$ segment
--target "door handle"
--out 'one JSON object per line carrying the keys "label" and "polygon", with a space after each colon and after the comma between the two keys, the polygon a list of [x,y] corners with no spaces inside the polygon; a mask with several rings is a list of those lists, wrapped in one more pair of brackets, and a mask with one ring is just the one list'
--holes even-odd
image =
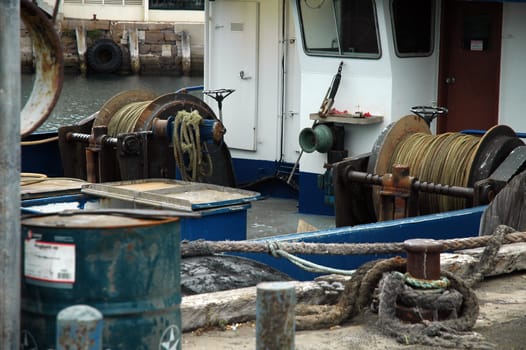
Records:
{"label": "door handle", "polygon": [[240,78],[243,80],[249,80],[253,77],[245,75],[245,73],[242,69],[239,73]]}
{"label": "door handle", "polygon": [[445,83],[449,85],[454,84],[456,81],[455,77],[448,77],[445,79]]}

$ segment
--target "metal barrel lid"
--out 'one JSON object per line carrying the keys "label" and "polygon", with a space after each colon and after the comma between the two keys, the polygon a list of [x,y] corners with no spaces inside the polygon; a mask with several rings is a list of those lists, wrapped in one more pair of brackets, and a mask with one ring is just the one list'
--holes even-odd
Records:
{"label": "metal barrel lid", "polygon": [[52,215],[40,215],[27,218],[22,220],[22,225],[26,226],[48,228],[57,228],[61,229],[70,228],[88,229],[115,228],[138,227],[143,227],[159,225],[178,221],[178,218],[141,218],[123,215],[95,214],[84,214],[80,213],[75,215],[61,215],[60,213]]}

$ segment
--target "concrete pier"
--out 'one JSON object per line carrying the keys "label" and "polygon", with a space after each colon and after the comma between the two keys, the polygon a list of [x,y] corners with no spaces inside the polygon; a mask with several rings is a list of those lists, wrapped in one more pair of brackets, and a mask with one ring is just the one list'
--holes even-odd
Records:
{"label": "concrete pier", "polygon": [[[91,70],[87,61],[86,52],[98,41],[102,39],[110,39],[116,44],[122,53],[122,63],[114,73],[127,74],[190,76],[203,75],[204,45],[204,23],[148,22],[133,22],[101,20],[95,18],[90,20],[82,19],[62,19],[57,22],[56,26],[60,36],[64,52],[64,63],[65,73],[87,75],[96,73]],[[33,71],[32,44],[22,24],[21,29],[21,54],[22,71],[28,73]]]}

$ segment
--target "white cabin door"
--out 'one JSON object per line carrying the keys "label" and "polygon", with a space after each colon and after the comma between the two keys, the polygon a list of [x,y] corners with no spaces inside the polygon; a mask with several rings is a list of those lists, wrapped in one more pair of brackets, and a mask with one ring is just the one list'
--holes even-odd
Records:
{"label": "white cabin door", "polygon": [[[225,140],[230,148],[246,150],[256,150],[256,131],[258,108],[257,97],[258,75],[258,28],[259,6],[258,2],[240,1],[210,1],[210,7],[212,20],[209,27],[210,33],[210,64],[209,85],[206,89],[235,89],[235,92],[223,100],[222,116],[223,122],[226,129]],[[209,98],[207,102],[217,110],[217,103]]]}

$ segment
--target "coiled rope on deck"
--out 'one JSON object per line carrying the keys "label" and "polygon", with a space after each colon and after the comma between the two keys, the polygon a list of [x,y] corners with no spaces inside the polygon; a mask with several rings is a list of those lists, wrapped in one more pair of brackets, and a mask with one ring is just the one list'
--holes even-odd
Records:
{"label": "coiled rope on deck", "polygon": [[201,146],[200,128],[199,127],[203,119],[197,110],[189,112],[183,110],[178,112],[174,121],[173,146],[174,156],[181,175],[182,179],[186,181],[202,181],[203,178],[211,175],[213,171],[211,156],[209,152],[203,152]]}
{"label": "coiled rope on deck", "polygon": [[[400,344],[420,344],[450,348],[465,348],[492,349],[495,345],[486,341],[478,334],[471,331],[477,319],[479,312],[478,299],[471,287],[482,280],[486,274],[496,265],[496,255],[502,242],[515,230],[505,225],[499,225],[495,230],[478,263],[473,269],[461,277],[446,271],[441,272],[441,279],[435,282],[447,281],[447,284],[436,285],[430,293],[427,288],[423,291],[422,286],[415,286],[407,282],[406,260],[399,257],[376,261],[367,262],[357,269],[350,280],[345,283],[345,287],[336,304],[314,305],[298,304],[296,308],[296,330],[307,330],[331,327],[340,324],[370,307],[378,313],[378,324],[386,334],[395,337]],[[423,318],[417,323],[408,323],[398,319],[396,305],[403,305],[414,311],[416,316]],[[426,320],[421,313],[426,310],[433,311],[433,320]],[[439,311],[447,311],[443,319],[439,319]],[[474,275],[473,279],[467,276]]]}
{"label": "coiled rope on deck", "polygon": [[[474,136],[457,133],[446,133],[435,136],[423,133],[416,133],[409,136],[398,144],[392,155],[389,167],[398,164],[407,165],[410,169],[410,175],[416,177],[421,181],[457,186],[467,187],[471,168],[480,139]],[[420,214],[436,213],[465,208],[465,199],[441,195],[421,193],[419,203]]]}

